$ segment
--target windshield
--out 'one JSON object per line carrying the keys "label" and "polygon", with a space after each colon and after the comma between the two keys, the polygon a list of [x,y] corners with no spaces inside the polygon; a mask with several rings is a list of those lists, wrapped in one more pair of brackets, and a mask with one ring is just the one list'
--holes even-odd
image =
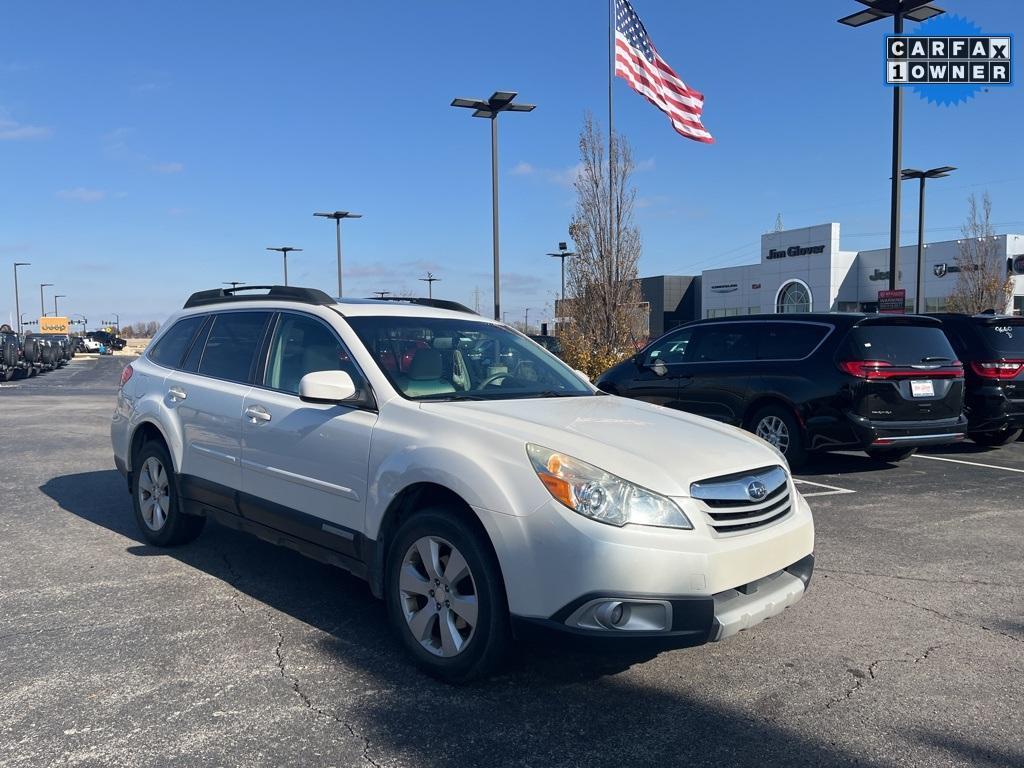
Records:
{"label": "windshield", "polygon": [[575,372],[526,338],[505,327],[467,319],[423,318],[388,316],[347,317],[349,323],[394,387],[407,398],[418,400],[475,400],[594,395],[593,391]]}

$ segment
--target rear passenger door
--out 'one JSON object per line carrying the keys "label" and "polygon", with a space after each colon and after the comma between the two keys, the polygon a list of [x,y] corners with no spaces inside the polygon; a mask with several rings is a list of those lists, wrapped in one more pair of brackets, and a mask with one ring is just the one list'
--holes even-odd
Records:
{"label": "rear passenger door", "polygon": [[268,311],[229,311],[212,314],[191,346],[179,370],[171,372],[165,379],[165,403],[177,420],[183,437],[184,453],[181,482],[184,496],[215,507],[234,511],[234,493],[242,488],[241,463],[241,423],[244,397],[251,387],[250,383],[259,349],[272,313]]}
{"label": "rear passenger door", "polygon": [[369,386],[335,331],[323,319],[301,312],[281,312],[271,333],[266,364],[256,385],[246,395],[242,412],[242,514],[266,525],[353,555],[355,534],[363,531],[371,433],[378,417],[376,411],[348,405],[305,402],[298,397],[300,379],[309,372],[342,369],[351,375],[358,389]]}
{"label": "rear passenger door", "polygon": [[682,408],[689,412],[734,425],[740,426],[750,390],[751,374],[756,354],[760,324],[749,322],[710,323],[698,328],[691,342],[691,352],[681,374],[679,400]]}

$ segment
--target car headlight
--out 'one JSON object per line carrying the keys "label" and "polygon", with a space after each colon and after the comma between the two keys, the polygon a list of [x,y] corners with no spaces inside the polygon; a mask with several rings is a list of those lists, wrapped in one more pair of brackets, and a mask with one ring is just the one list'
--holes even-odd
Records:
{"label": "car headlight", "polygon": [[538,445],[528,444],[527,451],[537,476],[555,499],[570,509],[586,517],[604,523],[621,527],[629,523],[652,526],[692,529],[692,525],[684,513],[672,500],[622,479],[580,460]]}

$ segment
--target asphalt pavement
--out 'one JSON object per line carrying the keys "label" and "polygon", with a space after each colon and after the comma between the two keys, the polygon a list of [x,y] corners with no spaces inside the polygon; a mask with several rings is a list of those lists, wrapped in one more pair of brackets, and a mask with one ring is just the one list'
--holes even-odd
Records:
{"label": "asphalt pavement", "polygon": [[421,675],[407,660],[365,584],[342,572],[213,524],[191,545],[166,551],[145,545],[136,530],[124,482],[113,467],[107,430],[120,368],[129,358],[77,358],[65,369],[0,386],[0,766],[633,766],[1024,766],[1024,533],[1024,442],[989,451],[966,445],[934,450],[890,466],[851,453],[821,458],[798,477],[816,516],[818,567],[808,595],[784,614],[719,644],[632,661],[526,647],[498,677],[467,687],[450,687]]}

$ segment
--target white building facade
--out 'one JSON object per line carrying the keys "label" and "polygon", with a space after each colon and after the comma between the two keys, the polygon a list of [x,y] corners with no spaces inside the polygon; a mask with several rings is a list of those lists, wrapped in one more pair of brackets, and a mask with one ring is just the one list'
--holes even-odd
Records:
{"label": "white building facade", "polygon": [[[875,312],[878,308],[878,291],[888,289],[888,249],[851,251],[840,248],[840,224],[829,223],[804,228],[768,233],[761,237],[761,258],[759,263],[704,271],[701,282],[701,313],[704,318],[759,313],[853,311]],[[925,244],[922,271],[923,312],[944,311],[958,277],[957,260],[961,248],[958,239]],[[1014,297],[1003,311],[1024,314],[1024,235],[1004,234],[993,236],[994,248],[1004,263],[1013,264]],[[913,311],[916,298],[917,243],[900,248],[900,274],[897,286],[906,290],[906,311]]]}

